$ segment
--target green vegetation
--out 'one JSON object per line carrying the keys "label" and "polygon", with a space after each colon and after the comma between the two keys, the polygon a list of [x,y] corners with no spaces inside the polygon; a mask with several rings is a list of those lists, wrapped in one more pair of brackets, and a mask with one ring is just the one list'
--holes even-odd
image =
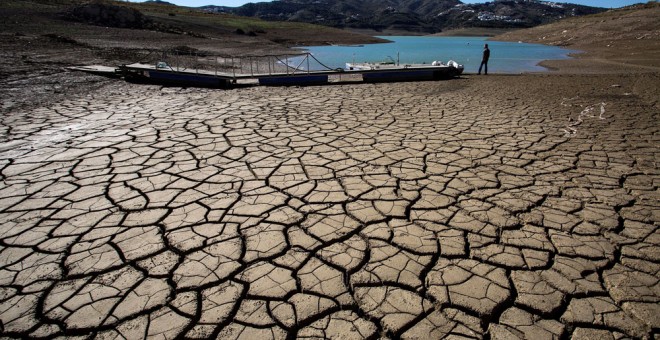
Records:
{"label": "green vegetation", "polygon": [[[305,23],[265,21],[257,18],[243,17],[227,14],[210,13],[191,8],[152,3],[135,3],[122,1],[104,0],[95,0],[94,3],[100,3],[130,7],[138,10],[151,19],[172,25],[179,25],[184,30],[203,29],[202,34],[209,34],[208,30],[220,33],[235,32],[238,28],[246,32],[252,31],[257,32],[266,32],[273,29],[284,30],[313,30],[317,32],[332,30],[327,27]],[[0,5],[0,9],[12,11],[30,11],[42,15],[51,15],[63,12],[72,7],[90,2],[86,0],[3,0]]]}
{"label": "green vegetation", "polygon": [[305,23],[295,22],[267,21],[251,17],[243,17],[229,14],[215,13],[210,13],[195,9],[161,4],[149,3],[128,3],[117,1],[107,1],[110,3],[119,4],[138,9],[146,15],[153,18],[165,19],[169,22],[176,22],[185,25],[213,27],[231,32],[241,29],[246,32],[252,31],[256,32],[258,31],[267,32],[274,29],[283,30],[304,30],[327,31],[332,29],[327,27]]}
{"label": "green vegetation", "polygon": [[18,35],[40,37],[47,33],[66,39],[97,50],[150,50],[167,49],[173,46],[188,46],[199,50],[230,54],[245,53],[286,53],[289,46],[333,44],[341,43],[355,44],[384,42],[383,40],[369,36],[357,34],[333,28],[298,22],[278,22],[234,15],[205,12],[199,9],[154,3],[135,3],[107,0],[4,0],[0,2],[0,10],[5,20],[0,21],[0,30]]}

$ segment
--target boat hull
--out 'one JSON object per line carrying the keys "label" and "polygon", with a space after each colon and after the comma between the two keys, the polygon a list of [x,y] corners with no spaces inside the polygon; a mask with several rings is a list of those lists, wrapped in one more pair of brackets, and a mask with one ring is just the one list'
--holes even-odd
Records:
{"label": "boat hull", "polygon": [[[191,86],[221,88],[228,88],[256,84],[268,86],[297,86],[333,84],[342,82],[341,75],[348,75],[346,82],[360,81],[355,76],[361,77],[363,82],[380,82],[417,81],[447,79],[458,76],[463,72],[463,66],[451,61],[449,65],[408,64],[400,66],[379,64],[377,68],[354,70],[335,69],[324,71],[308,71],[304,73],[284,73],[250,74],[216,72],[201,70],[182,70],[156,65],[135,63],[118,67],[113,74],[118,74],[130,81],[137,82],[152,83],[175,86]],[[89,71],[90,68],[80,68],[84,71]],[[329,76],[335,76],[331,82]]]}
{"label": "boat hull", "polygon": [[284,76],[275,76],[259,77],[258,80],[260,85],[273,86],[291,86],[298,85],[302,86],[309,85],[313,85],[328,84],[328,75],[286,75]]}
{"label": "boat hull", "polygon": [[365,72],[362,77],[364,82],[384,82],[407,81],[414,81],[433,80],[448,79],[460,75],[462,72],[462,68],[446,67],[445,68],[431,69],[411,69],[389,70],[384,70]]}
{"label": "boat hull", "polygon": [[191,74],[163,71],[146,71],[145,80],[150,82],[164,84],[173,84],[179,86],[211,87],[218,88],[227,88],[230,84],[229,80],[209,75]]}

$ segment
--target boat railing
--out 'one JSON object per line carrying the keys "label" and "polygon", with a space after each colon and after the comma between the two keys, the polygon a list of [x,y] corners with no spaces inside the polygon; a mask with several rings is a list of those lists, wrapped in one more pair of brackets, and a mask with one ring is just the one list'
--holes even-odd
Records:
{"label": "boat railing", "polygon": [[291,75],[308,74],[316,70],[332,70],[309,53],[305,52],[294,54],[248,55],[236,56],[213,54],[186,47],[181,47],[158,51],[153,51],[141,59],[138,63],[154,65],[157,69],[189,73],[236,77],[247,76],[251,77],[277,75]]}

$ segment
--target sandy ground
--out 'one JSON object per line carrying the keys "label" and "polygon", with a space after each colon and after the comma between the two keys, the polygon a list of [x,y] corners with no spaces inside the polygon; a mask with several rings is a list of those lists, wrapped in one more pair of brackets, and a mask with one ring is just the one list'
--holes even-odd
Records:
{"label": "sandy ground", "polygon": [[[55,70],[67,58],[16,49],[1,53],[18,68],[37,65],[45,78],[20,79],[19,73],[7,73],[20,95],[3,93],[0,117],[0,331],[3,337],[196,338],[412,338],[564,338],[583,339],[658,338],[660,326],[660,205],[658,72],[656,65],[582,59],[548,64],[559,69],[549,74],[466,76],[449,81],[218,90],[141,85]],[[81,49],[79,58],[101,58],[93,50]],[[3,41],[32,38],[2,34]]]}

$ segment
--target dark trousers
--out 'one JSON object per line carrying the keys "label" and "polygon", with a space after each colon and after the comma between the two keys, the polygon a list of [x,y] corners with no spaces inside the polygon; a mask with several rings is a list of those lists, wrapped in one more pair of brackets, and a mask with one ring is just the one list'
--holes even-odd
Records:
{"label": "dark trousers", "polygon": [[482,67],[485,67],[485,71],[484,74],[488,74],[488,68],[487,63],[488,65],[488,60],[482,60],[482,61],[479,68],[478,74],[481,74]]}

